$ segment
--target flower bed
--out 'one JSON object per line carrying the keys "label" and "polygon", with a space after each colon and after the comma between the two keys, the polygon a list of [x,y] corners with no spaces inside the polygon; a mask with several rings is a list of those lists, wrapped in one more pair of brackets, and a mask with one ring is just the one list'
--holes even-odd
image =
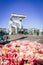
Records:
{"label": "flower bed", "polygon": [[41,65],[42,64],[43,65],[43,45],[39,43],[35,42],[32,42],[28,40],[20,40],[22,41],[18,40],[16,41],[12,41],[8,44],[4,45],[1,47],[0,48],[1,49],[0,54],[0,65],[33,65],[40,64]]}

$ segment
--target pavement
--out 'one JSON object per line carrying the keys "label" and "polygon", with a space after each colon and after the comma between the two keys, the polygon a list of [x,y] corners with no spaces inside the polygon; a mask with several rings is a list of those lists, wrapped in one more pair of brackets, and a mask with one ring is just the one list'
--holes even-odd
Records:
{"label": "pavement", "polygon": [[32,36],[34,35],[29,35],[19,34],[15,34],[13,35],[8,35],[9,39],[7,41],[3,41],[2,44],[6,44],[10,42],[10,41],[17,40],[29,40],[33,42],[34,41],[36,41],[42,44],[43,44],[43,36],[34,36],[36,35]]}
{"label": "pavement", "polygon": [[36,41],[43,44],[43,36],[34,36],[36,35],[32,36],[34,35],[30,35],[18,34],[14,34],[16,35],[12,35],[8,36],[10,37],[10,40],[25,40]]}

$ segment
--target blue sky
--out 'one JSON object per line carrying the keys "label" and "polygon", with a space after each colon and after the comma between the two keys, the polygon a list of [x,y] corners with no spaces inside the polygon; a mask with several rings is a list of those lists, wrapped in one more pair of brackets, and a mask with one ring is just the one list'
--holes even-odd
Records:
{"label": "blue sky", "polygon": [[24,20],[23,18],[22,25],[26,28],[34,28],[43,29],[43,0],[0,0],[0,28],[8,28],[9,18],[10,20],[10,15],[13,13],[26,15],[27,16]]}

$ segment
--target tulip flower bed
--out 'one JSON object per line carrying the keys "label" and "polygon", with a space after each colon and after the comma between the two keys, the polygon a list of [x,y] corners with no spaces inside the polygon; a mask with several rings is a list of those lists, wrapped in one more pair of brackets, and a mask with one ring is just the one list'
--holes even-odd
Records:
{"label": "tulip flower bed", "polygon": [[0,52],[0,65],[43,65],[43,45],[37,42],[32,42],[28,40],[20,40],[22,41],[18,40],[16,41],[11,41],[11,42],[0,47],[1,51]]}

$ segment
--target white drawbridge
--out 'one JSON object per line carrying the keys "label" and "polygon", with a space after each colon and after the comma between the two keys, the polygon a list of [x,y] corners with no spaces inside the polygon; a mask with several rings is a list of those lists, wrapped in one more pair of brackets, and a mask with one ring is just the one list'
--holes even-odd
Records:
{"label": "white drawbridge", "polygon": [[[19,29],[21,29],[22,24],[20,23],[22,23],[22,19],[26,17],[26,16],[23,15],[11,14],[9,24],[9,34],[12,34],[12,27],[15,27],[15,33],[17,33],[17,23],[19,25]],[[13,20],[13,18],[18,18],[18,20]]]}

